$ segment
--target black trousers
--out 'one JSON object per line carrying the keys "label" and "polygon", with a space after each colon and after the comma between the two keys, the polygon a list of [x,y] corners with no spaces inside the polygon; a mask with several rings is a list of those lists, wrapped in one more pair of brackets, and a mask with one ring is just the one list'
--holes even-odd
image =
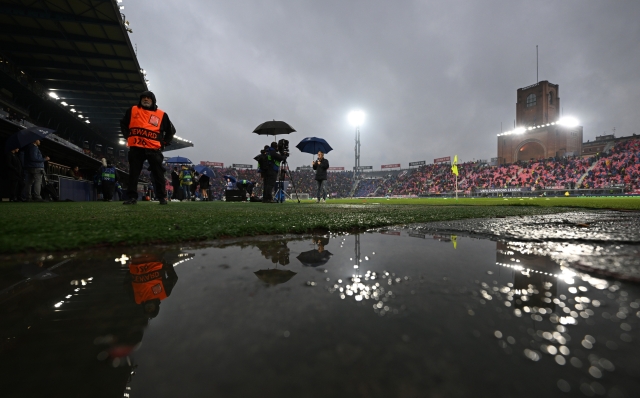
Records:
{"label": "black trousers", "polygon": [[113,197],[115,186],[115,182],[106,181],[102,181],[102,189],[103,197],[105,201],[114,199],[113,198]]}
{"label": "black trousers", "polygon": [[24,188],[24,180],[22,179],[13,179],[9,181],[10,187],[10,200],[12,201],[16,201],[20,199],[21,197],[22,192]]}
{"label": "black trousers", "polygon": [[182,190],[179,184],[175,185],[172,185],[173,188],[173,192],[172,199],[182,200],[183,198],[182,199],[183,193],[182,195]]}
{"label": "black trousers", "polygon": [[277,175],[274,171],[274,173],[265,174],[264,179],[263,198],[263,202],[271,202],[273,199],[273,191],[276,184]]}
{"label": "black trousers", "polygon": [[138,195],[137,188],[139,176],[145,160],[149,161],[149,169],[153,177],[154,181],[162,181],[162,183],[158,185],[157,197],[161,198],[165,198],[165,180],[164,173],[165,171],[162,165],[164,157],[160,150],[154,150],[137,147],[131,147],[128,154],[129,166],[129,176],[127,192],[129,198],[137,199]]}

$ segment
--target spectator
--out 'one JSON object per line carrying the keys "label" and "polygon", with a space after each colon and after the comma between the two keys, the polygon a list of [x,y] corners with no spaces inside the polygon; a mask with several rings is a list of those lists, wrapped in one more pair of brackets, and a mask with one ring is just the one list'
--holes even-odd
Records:
{"label": "spectator", "polygon": [[83,179],[82,175],[79,170],[79,168],[78,166],[74,166],[74,167],[68,170],[66,176],[70,177],[76,180],[81,180]]}
{"label": "spectator", "polygon": [[173,189],[173,197],[178,200],[182,199],[182,192],[178,168],[179,167],[175,166],[174,167],[171,173],[171,182]]}
{"label": "spectator", "polygon": [[14,202],[21,201],[21,193],[24,188],[24,175],[22,165],[18,156],[19,149],[15,148],[6,154],[5,163],[6,170],[10,185],[10,194],[9,201]]}

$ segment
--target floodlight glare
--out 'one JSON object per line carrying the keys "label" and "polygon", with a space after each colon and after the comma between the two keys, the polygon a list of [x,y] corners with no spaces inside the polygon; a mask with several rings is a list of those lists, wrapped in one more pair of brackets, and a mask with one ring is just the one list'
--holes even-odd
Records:
{"label": "floodlight glare", "polygon": [[348,118],[350,124],[354,126],[359,126],[363,123],[365,115],[364,112],[360,111],[353,111],[349,113]]}
{"label": "floodlight glare", "polygon": [[63,102],[62,100],[61,105],[65,106],[69,106],[68,105],[64,100]]}
{"label": "floodlight glare", "polygon": [[521,134],[525,132],[526,130],[527,129],[523,127],[519,127],[513,130],[514,135],[515,134]]}
{"label": "floodlight glare", "polygon": [[54,92],[49,92],[48,95],[52,98],[57,99],[59,98],[57,94]]}
{"label": "floodlight glare", "polygon": [[566,127],[576,127],[579,125],[579,121],[576,118],[568,116],[569,117],[564,117],[559,120],[558,123],[559,124]]}

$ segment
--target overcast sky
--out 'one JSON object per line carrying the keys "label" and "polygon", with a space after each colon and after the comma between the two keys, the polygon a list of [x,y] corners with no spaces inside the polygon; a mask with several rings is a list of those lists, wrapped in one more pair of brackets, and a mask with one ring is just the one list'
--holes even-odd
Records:
{"label": "overcast sky", "polygon": [[180,136],[193,141],[196,147],[167,153],[186,156],[195,162],[205,160],[232,163],[255,163],[252,159],[270,139],[251,133],[256,126],[267,120],[285,120],[298,131],[287,136],[292,146],[291,166],[311,163],[311,156],[292,147],[308,136],[324,137],[334,149],[327,156],[332,166],[354,167],[354,128],[347,122],[347,113],[358,108],[367,114],[361,129],[361,165],[371,165],[378,170],[382,164],[427,160],[457,154],[462,161],[496,157],[496,134],[513,128],[517,89],[536,83],[536,45],[539,45],[539,79],[558,84],[564,115],[576,116],[584,127],[584,141],[615,129],[617,137],[640,132],[640,0],[444,0],[440,1],[308,0],[155,0],[123,0],[125,14],[132,27],[131,41],[137,46],[139,64],[145,69],[161,108],[169,114]]}

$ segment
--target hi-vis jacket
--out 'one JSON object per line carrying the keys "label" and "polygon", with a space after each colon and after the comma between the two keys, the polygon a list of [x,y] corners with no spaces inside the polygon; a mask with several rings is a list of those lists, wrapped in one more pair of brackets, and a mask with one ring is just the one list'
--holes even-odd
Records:
{"label": "hi-vis jacket", "polygon": [[150,149],[162,149],[163,145],[164,139],[161,129],[161,123],[165,114],[162,110],[158,109],[154,110],[146,109],[136,105],[131,108],[131,115],[128,128],[129,136],[128,134],[127,145],[130,147],[138,147]]}
{"label": "hi-vis jacket", "polygon": [[163,300],[168,296],[164,286],[162,274],[163,262],[146,262],[148,263],[136,264],[130,264],[129,268],[132,279],[132,285],[136,304],[140,304],[153,299]]}

